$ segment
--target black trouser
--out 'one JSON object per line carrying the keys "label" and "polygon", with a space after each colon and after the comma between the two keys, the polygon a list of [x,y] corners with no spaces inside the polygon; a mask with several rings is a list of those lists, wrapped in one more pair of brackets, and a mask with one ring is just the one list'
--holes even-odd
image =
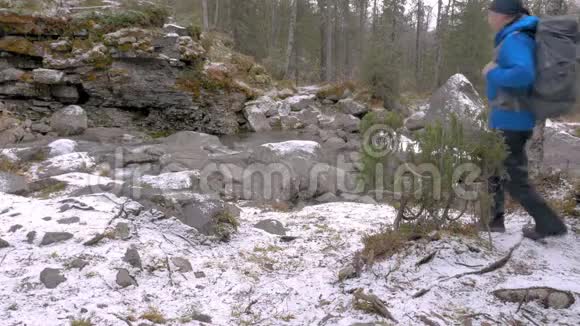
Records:
{"label": "black trouser", "polygon": [[541,233],[549,233],[561,231],[565,226],[557,214],[536,191],[534,187],[530,183],[528,169],[528,160],[525,147],[527,142],[531,137],[533,133],[532,131],[501,131],[509,152],[508,156],[504,163],[506,175],[503,177],[493,177],[490,181],[490,188],[493,193],[494,199],[494,206],[492,210],[492,217],[498,218],[504,215],[505,209],[505,191],[526,210],[528,214],[532,216],[536,224],[536,230]]}

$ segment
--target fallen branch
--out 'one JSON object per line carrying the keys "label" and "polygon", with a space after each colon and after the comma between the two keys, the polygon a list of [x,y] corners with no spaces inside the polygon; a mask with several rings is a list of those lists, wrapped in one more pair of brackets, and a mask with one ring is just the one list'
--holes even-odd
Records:
{"label": "fallen branch", "polygon": [[522,244],[522,240],[510,249],[507,255],[483,268],[479,270],[462,273],[449,277],[443,281],[446,281],[452,279],[456,279],[460,278],[464,276],[473,275],[481,275],[489,273],[497,270],[505,266],[512,256],[514,251]]}
{"label": "fallen branch", "polygon": [[399,323],[393,316],[382,301],[376,295],[370,294],[365,294],[363,289],[357,289],[353,294],[355,299],[365,301],[371,304],[373,308],[378,314],[395,322],[395,323]]}
{"label": "fallen branch", "polygon": [[128,202],[129,201],[124,201],[126,202],[122,203],[118,213],[109,221],[107,225],[111,225],[113,221],[119,218],[124,214],[126,215],[125,211],[125,207]]}
{"label": "fallen branch", "polygon": [[253,305],[257,303],[259,301],[256,299],[254,300],[252,300],[249,304],[244,311],[245,314],[249,314],[251,313],[251,309]]}
{"label": "fallen branch", "polygon": [[426,289],[422,289],[415,293],[412,297],[413,298],[418,298],[423,296],[428,293],[431,289],[432,288],[424,288]]}
{"label": "fallen branch", "polygon": [[437,253],[437,251],[434,251],[428,255],[417,262],[415,266],[417,267],[428,263],[432,261],[435,257]]}
{"label": "fallen branch", "polygon": [[115,313],[113,313],[111,314],[122,321],[124,321],[128,326],[132,326],[131,320],[130,322],[128,319],[128,318],[123,317]]}
{"label": "fallen branch", "polygon": [[17,249],[15,249],[15,248],[9,251],[5,254],[0,262],[0,266],[1,266],[9,253]]}
{"label": "fallen branch", "polygon": [[[500,259],[479,270],[462,273],[452,276],[445,278],[438,283],[442,283],[452,279],[458,279],[465,276],[472,275],[481,275],[489,273],[497,270],[505,266],[512,256],[515,250],[519,248],[523,240],[523,239],[509,250],[508,254]],[[421,297],[427,293],[432,289],[440,285],[436,284],[428,288],[423,289],[414,294],[411,298],[417,298]]]}
{"label": "fallen branch", "polygon": [[533,324],[537,326],[540,326],[540,324],[539,324],[532,319],[527,314],[523,313],[522,312],[522,316],[526,319]]}
{"label": "fallen branch", "polygon": [[173,278],[172,273],[171,266],[170,268],[169,260],[168,256],[166,256],[165,261],[168,271],[170,283],[171,286],[174,286]]}

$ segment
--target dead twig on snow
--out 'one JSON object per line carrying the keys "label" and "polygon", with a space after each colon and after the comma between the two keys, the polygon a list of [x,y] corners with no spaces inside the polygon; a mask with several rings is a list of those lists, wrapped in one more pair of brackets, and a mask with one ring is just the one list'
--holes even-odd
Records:
{"label": "dead twig on snow", "polygon": [[113,313],[111,314],[120,320],[123,321],[129,326],[133,326],[133,324],[128,319],[128,318],[123,317],[115,313]]}
{"label": "dead twig on snow", "polygon": [[415,266],[418,267],[422,265],[426,264],[432,261],[435,257],[437,253],[437,251],[434,251],[428,255],[417,262]]}
{"label": "dead twig on snow", "polygon": [[353,294],[355,299],[365,301],[371,304],[373,308],[378,314],[395,322],[398,323],[398,322],[393,316],[387,308],[381,299],[379,299],[376,295],[372,294],[365,294],[363,289],[357,289]]}

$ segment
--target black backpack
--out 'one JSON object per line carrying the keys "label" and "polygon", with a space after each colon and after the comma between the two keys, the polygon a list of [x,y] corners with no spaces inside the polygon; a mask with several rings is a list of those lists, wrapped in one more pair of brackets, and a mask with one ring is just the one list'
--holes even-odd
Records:
{"label": "black backpack", "polygon": [[580,84],[579,77],[577,73],[578,55],[578,18],[572,16],[542,17],[535,33],[536,46],[536,80],[530,95],[526,100],[526,107],[534,113],[537,120],[542,120],[559,117],[571,113],[577,109],[577,94]]}

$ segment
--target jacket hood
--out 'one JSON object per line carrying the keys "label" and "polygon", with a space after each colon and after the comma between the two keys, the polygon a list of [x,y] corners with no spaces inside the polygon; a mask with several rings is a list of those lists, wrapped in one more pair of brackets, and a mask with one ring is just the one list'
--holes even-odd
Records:
{"label": "jacket hood", "polygon": [[528,32],[535,33],[539,22],[539,18],[534,16],[523,16],[523,17],[509,25],[505,27],[498,33],[495,38],[495,42],[496,46],[500,44],[506,37],[516,32]]}

